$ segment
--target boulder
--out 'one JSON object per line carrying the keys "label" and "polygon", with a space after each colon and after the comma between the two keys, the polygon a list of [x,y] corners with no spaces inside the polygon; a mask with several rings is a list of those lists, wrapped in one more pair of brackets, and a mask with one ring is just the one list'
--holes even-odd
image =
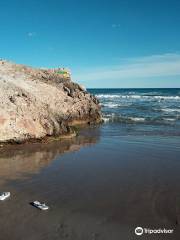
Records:
{"label": "boulder", "polygon": [[22,65],[0,60],[0,142],[22,142],[33,139],[36,140],[41,139],[47,136],[60,136],[72,132],[71,126],[84,123],[97,123],[101,121],[101,112],[99,103],[97,99],[76,83],[72,82],[71,79],[65,79],[58,74],[47,70],[33,68]]}

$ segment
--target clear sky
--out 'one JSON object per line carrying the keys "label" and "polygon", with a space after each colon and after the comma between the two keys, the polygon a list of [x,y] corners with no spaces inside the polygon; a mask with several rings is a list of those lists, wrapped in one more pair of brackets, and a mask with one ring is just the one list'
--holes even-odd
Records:
{"label": "clear sky", "polygon": [[37,67],[53,67],[62,66],[69,67],[72,71],[72,75],[74,80],[88,87],[180,87],[180,0],[82,0],[33,0],[29,1],[21,0],[0,1],[0,57],[20,63],[26,64]]}

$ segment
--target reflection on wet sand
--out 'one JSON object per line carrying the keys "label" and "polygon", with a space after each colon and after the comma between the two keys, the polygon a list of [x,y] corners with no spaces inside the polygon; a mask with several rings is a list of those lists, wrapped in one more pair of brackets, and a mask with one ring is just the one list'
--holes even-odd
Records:
{"label": "reflection on wet sand", "polygon": [[[180,200],[179,189],[180,177],[179,173],[180,165],[180,157],[179,138],[172,139],[144,137],[105,137],[101,131],[101,140],[96,144],[100,132],[92,131],[91,134],[84,134],[70,141],[60,143],[56,142],[47,144],[29,145],[23,149],[18,146],[2,154],[3,176],[7,181],[0,185],[1,190],[11,192],[11,198],[4,202],[0,202],[0,240],[10,239],[15,240],[95,240],[124,240],[135,239],[134,228],[139,226],[156,229],[161,228],[174,229],[173,237],[161,235],[151,239],[180,239],[180,209],[179,204]],[[50,208],[46,213],[32,207],[29,203],[35,200],[46,203]],[[12,161],[12,166],[6,165],[6,161]],[[13,154],[17,156],[13,162],[11,158]],[[77,151],[79,147],[89,145]],[[60,154],[67,151],[67,154]]]}
{"label": "reflection on wet sand", "polygon": [[47,166],[58,156],[66,152],[78,151],[82,146],[90,145],[96,143],[98,139],[97,136],[93,136],[89,135],[83,136],[81,135],[77,137],[72,139],[60,141],[54,141],[47,143],[34,143],[22,145],[14,145],[6,146],[0,149],[0,185],[4,183],[7,180],[13,180],[27,177],[28,175],[37,173],[43,168]]}

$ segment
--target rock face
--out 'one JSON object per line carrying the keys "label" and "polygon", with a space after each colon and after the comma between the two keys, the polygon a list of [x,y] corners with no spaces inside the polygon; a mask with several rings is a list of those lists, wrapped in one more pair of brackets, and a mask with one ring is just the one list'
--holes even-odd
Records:
{"label": "rock face", "polygon": [[0,63],[0,142],[21,142],[32,139],[41,139],[47,136],[57,136],[71,132],[71,126],[83,123],[92,123],[99,122],[101,118],[100,108],[98,100],[79,85],[71,81],[71,79],[63,78],[59,74],[50,72],[51,71],[40,69],[35,69],[22,65],[15,64],[1,60]]}

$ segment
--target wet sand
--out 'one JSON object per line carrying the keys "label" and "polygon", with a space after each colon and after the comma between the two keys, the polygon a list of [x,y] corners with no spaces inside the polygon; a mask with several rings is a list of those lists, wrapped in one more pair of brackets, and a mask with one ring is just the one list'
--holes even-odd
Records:
{"label": "wet sand", "polygon": [[[0,239],[23,240],[52,240],[56,239],[79,240],[120,240],[139,239],[134,233],[135,227],[139,226],[149,228],[163,228],[174,229],[174,234],[158,235],[142,235],[141,239],[180,239],[180,149],[178,137],[141,136],[122,136],[106,134],[103,127],[83,130],[77,138],[70,140],[45,144],[32,144],[21,146],[11,146],[7,149],[1,150],[0,157],[0,191],[11,191],[11,198],[6,201],[0,203]],[[34,200],[45,201],[50,207],[49,211],[44,212],[32,207],[29,203]]]}

